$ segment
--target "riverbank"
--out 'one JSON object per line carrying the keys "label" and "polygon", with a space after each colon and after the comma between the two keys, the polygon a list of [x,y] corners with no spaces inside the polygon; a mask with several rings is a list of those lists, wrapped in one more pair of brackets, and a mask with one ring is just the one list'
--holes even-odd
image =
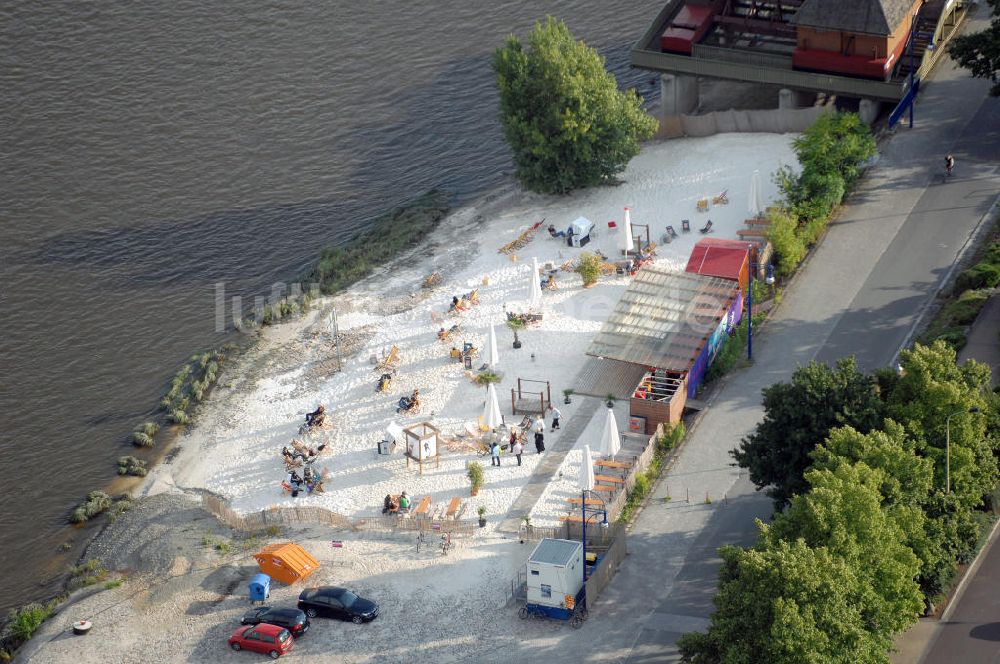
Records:
{"label": "riverbank", "polygon": [[[698,228],[711,217],[716,237],[733,237],[745,214],[752,170],[760,168],[767,201],[777,193],[767,176],[782,163],[794,163],[790,136],[736,134],[648,145],[623,175],[623,184],[556,198],[505,190],[451,214],[425,241],[292,323],[262,329],[259,342],[241,356],[204,404],[198,425],[178,439],[176,449],[146,477],[139,492],[147,500],[190,501],[206,490],[224,495],[235,509],[246,512],[283,505],[318,505],[350,517],[378,514],[382,495],[405,489],[414,496],[429,495],[437,506],[457,496],[467,503],[466,518],[485,505],[490,526],[461,541],[443,567],[432,554],[412,555],[412,535],[335,534],[346,549],[330,549],[330,533],[316,529],[257,535],[249,547],[294,538],[320,558],[323,567],[315,582],[347,583],[383,601],[385,622],[377,621],[377,633],[324,629],[297,654],[305,660],[338,652],[348,661],[405,661],[414,637],[423,644],[430,659],[447,660],[455,647],[465,656],[498,647],[522,636],[551,638],[550,626],[505,625],[484,639],[482,630],[503,603],[503,590],[529,550],[495,529],[544,455],[527,454],[521,467],[505,456],[500,469],[486,467],[486,484],[478,496],[470,500],[464,468],[476,453],[443,448],[440,467],[426,468],[422,477],[399,456],[379,457],[374,452],[399,396],[419,387],[425,401],[422,415],[398,420],[404,424],[428,419],[452,434],[482,413],[484,390],[471,382],[462,366],[447,357],[450,346],[466,340],[481,348],[493,323],[500,343],[501,408],[509,420],[509,390],[517,377],[547,380],[565,421],[581,432],[570,439],[546,430],[547,448],[566,453],[546,497],[531,514],[534,525],[556,523],[562,491],[574,486],[582,445],[597,442],[601,401],[575,396],[571,407],[561,404],[561,390],[571,386],[590,340],[628,283],[625,276],[604,277],[595,288],[584,289],[576,273],[557,272],[558,290],[543,292],[541,324],[518,333],[524,346],[514,351],[511,333],[503,324],[504,312],[526,310],[532,258],[562,266],[582,253],[540,233],[514,259],[497,251],[539,220],[563,227],[580,215],[595,221],[601,233],[590,247],[614,257],[619,239],[606,223],[631,206],[633,224],[649,223],[655,241],[668,223],[679,230],[681,218]],[[242,607],[245,579],[252,570],[244,549],[244,536],[204,520],[204,512],[177,508],[181,521],[142,528],[142,506],[124,536],[115,523],[88,553],[131,568],[136,574],[125,586],[85,600],[43,627],[38,638],[51,640],[28,661],[78,662],[110,657],[137,662],[143,640],[164,645],[163,661],[193,653],[226,659],[225,636]],[[291,440],[304,413],[325,402],[332,425],[322,438],[330,447],[319,463],[330,472],[326,494],[290,498],[277,486],[284,475],[279,450]],[[115,652],[82,652],[78,643],[57,638],[73,616],[100,612],[100,629]],[[377,394],[370,358],[393,345],[399,346],[402,360],[391,394]],[[421,614],[419,631],[406,637],[396,626],[409,620],[407,607],[462,606],[463,624],[445,623],[446,614]],[[694,243],[703,236],[694,231],[658,248],[657,261],[683,267]],[[337,310],[344,370],[333,372],[334,352],[325,329],[330,309]],[[444,316],[452,296],[478,288],[480,303],[457,318]],[[731,203],[698,215],[695,202],[725,190]],[[455,342],[439,343],[436,330],[458,323],[463,335]],[[226,555],[198,543],[208,537],[226,540]],[[428,290],[419,286],[432,271],[442,274],[442,285]],[[166,644],[168,625],[180,629],[182,643]],[[292,600],[295,588],[280,588],[273,598]],[[364,645],[373,638],[381,645],[377,654]],[[110,551],[134,551],[116,562]],[[168,550],[180,545],[176,566]],[[214,565],[191,576],[201,564]]]}

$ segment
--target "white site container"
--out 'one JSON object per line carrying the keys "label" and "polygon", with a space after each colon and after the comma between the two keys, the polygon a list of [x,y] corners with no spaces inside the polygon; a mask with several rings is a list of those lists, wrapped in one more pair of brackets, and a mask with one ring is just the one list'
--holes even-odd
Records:
{"label": "white site container", "polygon": [[[540,541],[527,561],[527,605],[557,610],[551,617],[568,618],[572,612],[571,608],[583,587],[583,543],[569,540],[547,538]],[[567,596],[575,599],[567,603]],[[564,611],[566,615],[555,615]]]}

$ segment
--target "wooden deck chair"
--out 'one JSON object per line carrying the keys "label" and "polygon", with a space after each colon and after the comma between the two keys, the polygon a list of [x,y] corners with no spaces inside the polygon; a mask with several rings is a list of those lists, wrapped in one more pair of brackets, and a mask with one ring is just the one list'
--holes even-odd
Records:
{"label": "wooden deck chair", "polygon": [[686,219],[685,219],[681,221],[682,228],[682,232],[690,232],[691,230],[690,221]]}
{"label": "wooden deck chair", "polygon": [[665,243],[670,243],[678,236],[672,225],[667,225],[662,240]]}
{"label": "wooden deck chair", "polygon": [[711,220],[708,220],[705,226],[699,229],[700,234],[707,234],[712,232],[712,228],[713,224]]}

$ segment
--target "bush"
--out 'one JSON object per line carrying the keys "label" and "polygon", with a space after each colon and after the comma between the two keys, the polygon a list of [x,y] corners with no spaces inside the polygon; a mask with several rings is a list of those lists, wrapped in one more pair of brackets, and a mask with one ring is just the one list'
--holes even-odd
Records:
{"label": "bush", "polygon": [[118,474],[131,476],[144,477],[147,473],[146,462],[133,456],[123,456],[118,458]]}
{"label": "bush", "polygon": [[646,473],[639,473],[636,477],[635,485],[634,485],[632,493],[639,499],[643,498],[648,492],[651,485]]}
{"label": "bush", "polygon": [[185,425],[190,422],[190,418],[185,411],[178,409],[170,412],[168,416],[168,419],[171,423],[179,425]]}
{"label": "bush", "polygon": [[778,208],[768,210],[768,217],[771,223],[767,231],[767,236],[774,248],[776,256],[776,272],[779,277],[786,277],[793,273],[795,269],[805,256],[807,252],[806,245],[797,233],[798,222],[787,209]]}
{"label": "bush", "polygon": [[56,602],[51,602],[45,605],[37,603],[31,603],[13,610],[9,613],[9,620],[6,630],[19,642],[29,641],[42,623],[53,615],[55,611]]}
{"label": "bush", "polygon": [[955,325],[971,325],[989,298],[989,293],[985,291],[966,291],[959,296],[957,300],[949,303],[942,309],[942,315]]}
{"label": "bush", "polygon": [[578,258],[574,267],[574,271],[581,275],[585,287],[595,284],[601,275],[601,268],[603,262],[600,257],[593,253],[589,252],[583,252]]}
{"label": "bush", "polygon": [[324,249],[317,263],[304,280],[318,283],[323,293],[332,293],[340,290],[367,276],[376,268],[382,266],[397,253],[414,245],[434,229],[450,210],[450,194],[442,190],[434,189],[406,205],[395,209],[377,219],[368,230],[360,234],[344,245]]}
{"label": "bush", "polygon": [[139,447],[154,447],[154,439],[147,434],[141,431],[137,431],[132,433],[132,440],[133,444]]}
{"label": "bush", "polygon": [[956,289],[961,290],[992,288],[1000,284],[1000,260],[996,263],[992,263],[984,261],[979,263],[968,269],[960,273],[956,281]]}
{"label": "bush", "polygon": [[113,499],[108,495],[102,491],[92,491],[87,496],[84,502],[72,511],[70,519],[72,523],[82,523],[102,513],[110,508],[113,503]]}
{"label": "bush", "polygon": [[475,378],[475,382],[479,385],[485,386],[491,383],[497,383],[501,380],[501,376],[492,370],[490,368],[479,373]]}
{"label": "bush", "polygon": [[485,479],[484,469],[480,463],[473,461],[468,464],[467,475],[470,482],[470,487],[473,493],[477,493],[483,484]]}
{"label": "bush", "polygon": [[71,568],[70,572],[71,576],[68,586],[70,590],[75,590],[81,588],[90,586],[105,580],[107,576],[107,571],[99,565],[98,561],[93,558],[78,566]]}
{"label": "bush", "polygon": [[150,436],[154,436],[158,431],[160,427],[156,422],[148,421],[142,424],[137,430],[141,431]]}

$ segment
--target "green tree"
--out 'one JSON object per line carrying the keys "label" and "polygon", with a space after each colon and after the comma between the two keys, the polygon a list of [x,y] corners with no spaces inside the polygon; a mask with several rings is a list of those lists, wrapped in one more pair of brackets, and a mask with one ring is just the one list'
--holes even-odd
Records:
{"label": "green tree", "polygon": [[513,154],[517,177],[527,189],[547,193],[566,193],[574,189],[596,185],[613,179],[639,151],[639,142],[652,136],[658,123],[642,109],[642,101],[633,90],[619,92],[615,79],[605,68],[603,59],[592,48],[574,39],[564,23],[550,16],[543,22],[537,23],[527,39],[527,47],[513,35],[494,53],[493,66],[500,95],[500,119]]}
{"label": "green tree", "polygon": [[762,529],[762,538],[770,541],[802,539],[813,548],[825,547],[848,564],[858,576],[859,586],[855,600],[870,631],[889,650],[893,635],[914,622],[923,605],[923,598],[915,580],[920,568],[920,560],[906,543],[906,534],[891,510],[883,506],[882,486],[885,480],[885,473],[860,462],[856,464],[840,464],[834,469],[811,470],[805,475],[811,490],[794,498],[787,512],[779,516],[771,527]]}
{"label": "green tree", "polygon": [[884,640],[870,632],[857,599],[862,593],[862,583],[850,565],[825,547],[813,548],[800,539],[792,542],[781,540],[764,542],[753,548],[724,547],[718,551],[723,561],[718,592],[713,600],[716,608],[707,633],[687,633],[677,642],[683,661],[692,664],[749,664],[760,662],[771,664],[858,664],[886,662]]}
{"label": "green tree", "polygon": [[864,434],[878,426],[882,418],[883,407],[870,377],[858,371],[853,357],[839,360],[835,369],[815,362],[795,370],[790,383],[777,383],[763,390],[764,418],[731,454],[739,466],[748,469],[752,481],[760,488],[769,487],[768,492],[779,509],[788,503],[793,495],[807,490],[804,473],[811,463],[810,454],[816,446],[824,441],[832,427],[851,426]]}
{"label": "green tree", "polygon": [[990,96],[1000,96],[1000,0],[989,0],[994,16],[989,27],[985,30],[967,35],[957,36],[948,47],[949,54],[960,66],[969,70],[974,77],[989,79],[993,84],[990,91]]}
{"label": "green tree", "polygon": [[[888,415],[903,425],[913,441],[916,453],[932,460],[935,465],[935,487],[946,488],[946,455],[950,457],[950,471],[951,489],[963,504],[973,509],[981,505],[983,497],[993,491],[1000,479],[995,453],[998,447],[996,438],[987,428],[993,403],[989,396],[990,368],[986,365],[972,360],[958,366],[955,350],[939,339],[929,346],[918,344],[901,354],[899,362],[904,372],[887,398]],[[946,450],[950,428],[950,455]]]}

